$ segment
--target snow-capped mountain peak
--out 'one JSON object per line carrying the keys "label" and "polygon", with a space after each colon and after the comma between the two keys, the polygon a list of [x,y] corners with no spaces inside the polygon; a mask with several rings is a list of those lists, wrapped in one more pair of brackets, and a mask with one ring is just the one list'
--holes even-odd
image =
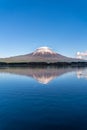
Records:
{"label": "snow-capped mountain peak", "polygon": [[52,55],[57,54],[49,48],[47,47],[41,47],[37,49],[35,50],[37,51],[33,52],[33,55],[46,55],[46,54],[50,55],[54,54]]}

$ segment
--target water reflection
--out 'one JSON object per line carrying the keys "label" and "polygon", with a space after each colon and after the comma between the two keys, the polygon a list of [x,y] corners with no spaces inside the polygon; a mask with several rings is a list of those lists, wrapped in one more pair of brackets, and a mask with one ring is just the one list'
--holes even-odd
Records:
{"label": "water reflection", "polygon": [[[87,68],[68,68],[48,67],[30,68],[32,67],[28,68],[6,68],[0,69],[0,130],[53,130],[87,130],[87,81],[83,79],[79,80],[75,77],[79,77],[81,76],[85,77],[87,74]],[[32,77],[39,82],[45,84],[49,83],[45,88],[44,85],[43,85],[36,82],[32,82],[32,80],[28,77]],[[51,82],[55,77],[60,77],[52,82]],[[27,76],[27,78],[25,77],[23,76]]]}
{"label": "water reflection", "polygon": [[87,80],[87,68],[83,69],[81,69],[77,71],[77,77],[80,78],[86,78]]}
{"label": "water reflection", "polygon": [[39,83],[46,84],[48,83],[55,78],[60,76],[66,73],[73,72],[75,72],[77,77],[80,78],[84,77],[87,78],[87,68],[68,68],[70,67],[66,68],[51,67],[39,67],[41,68],[37,67],[32,67],[34,68],[30,67],[26,67],[28,68],[6,68],[0,69],[0,73],[6,73],[15,74],[27,76],[31,77],[37,80]]}

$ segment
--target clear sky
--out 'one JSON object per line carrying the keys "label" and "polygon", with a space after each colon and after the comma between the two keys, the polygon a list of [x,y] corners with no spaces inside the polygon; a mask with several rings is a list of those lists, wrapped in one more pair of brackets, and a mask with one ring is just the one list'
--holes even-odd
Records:
{"label": "clear sky", "polygon": [[51,48],[55,51],[64,55],[74,57],[77,51],[86,51],[87,49],[87,0],[0,0],[0,57],[6,57],[16,55],[29,53],[36,49],[37,48],[43,46],[47,46]]}

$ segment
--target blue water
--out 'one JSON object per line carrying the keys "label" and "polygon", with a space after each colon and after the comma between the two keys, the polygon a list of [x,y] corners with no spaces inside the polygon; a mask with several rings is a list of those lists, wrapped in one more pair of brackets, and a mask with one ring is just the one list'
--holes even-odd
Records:
{"label": "blue water", "polygon": [[47,84],[42,84],[38,82],[31,77],[19,75],[8,73],[0,73],[0,130],[87,130],[87,79],[85,78],[77,78],[76,73],[77,72],[70,72],[65,74],[58,77],[57,77]]}

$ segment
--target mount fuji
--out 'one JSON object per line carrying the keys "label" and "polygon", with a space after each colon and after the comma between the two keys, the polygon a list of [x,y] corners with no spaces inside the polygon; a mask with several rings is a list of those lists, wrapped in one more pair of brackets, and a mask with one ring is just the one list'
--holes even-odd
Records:
{"label": "mount fuji", "polygon": [[1,57],[0,62],[15,63],[24,63],[22,62],[27,63],[34,62],[32,63],[36,62],[35,63],[41,62],[50,63],[65,62],[76,62],[80,61],[80,59],[72,58],[67,57],[62,55],[55,52],[51,49],[47,47],[42,47],[38,48],[33,52],[29,54],[17,56],[6,58],[2,58]]}

